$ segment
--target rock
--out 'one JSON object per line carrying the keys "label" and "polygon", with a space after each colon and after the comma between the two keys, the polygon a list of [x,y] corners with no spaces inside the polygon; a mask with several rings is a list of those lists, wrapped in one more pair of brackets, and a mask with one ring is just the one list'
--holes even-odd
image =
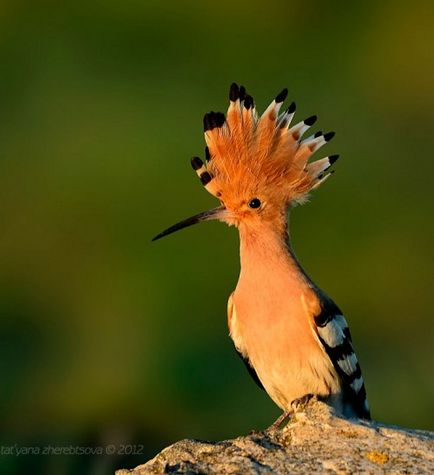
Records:
{"label": "rock", "polygon": [[327,405],[321,402],[313,401],[296,413],[284,429],[256,432],[231,440],[219,442],[208,442],[193,440],[183,440],[168,447],[150,461],[131,470],[118,470],[115,475],[176,474],[274,474],[323,473],[350,474],[354,473],[385,474],[434,474],[434,432],[405,429],[377,423],[343,419],[335,415]]}

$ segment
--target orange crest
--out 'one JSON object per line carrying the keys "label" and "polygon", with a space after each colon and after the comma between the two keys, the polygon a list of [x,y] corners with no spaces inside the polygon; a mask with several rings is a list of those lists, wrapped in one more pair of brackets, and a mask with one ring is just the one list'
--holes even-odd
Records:
{"label": "orange crest", "polygon": [[287,205],[304,202],[309,192],[317,187],[331,175],[325,171],[337,160],[338,156],[334,155],[309,163],[310,156],[334,136],[333,132],[323,134],[319,132],[303,140],[302,136],[316,121],[315,115],[290,127],[296,107],[294,102],[282,113],[278,113],[287,95],[287,89],[283,90],[271,103],[264,113],[259,117],[252,97],[246,93],[245,88],[232,84],[230,91],[230,103],[227,114],[210,112],[204,116],[205,139],[207,144],[205,164],[197,157],[192,158],[192,165],[207,190],[223,202],[244,200],[262,194]]}

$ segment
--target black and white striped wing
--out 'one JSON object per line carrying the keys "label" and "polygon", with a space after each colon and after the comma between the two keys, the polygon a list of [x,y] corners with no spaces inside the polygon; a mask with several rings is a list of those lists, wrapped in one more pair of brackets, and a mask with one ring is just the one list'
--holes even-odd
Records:
{"label": "black and white striped wing", "polygon": [[353,347],[350,331],[344,316],[334,302],[325,295],[321,295],[321,313],[314,318],[319,338],[336,371],[340,377],[343,391],[344,405],[350,409],[343,412],[352,413],[358,417],[366,419],[370,419],[370,414],[369,407],[366,395],[366,391],[359,363]]}

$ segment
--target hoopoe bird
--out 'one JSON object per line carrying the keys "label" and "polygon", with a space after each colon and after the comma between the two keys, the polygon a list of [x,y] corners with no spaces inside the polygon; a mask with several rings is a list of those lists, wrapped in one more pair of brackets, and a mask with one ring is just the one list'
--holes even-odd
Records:
{"label": "hoopoe bird", "polygon": [[333,173],[329,169],[339,156],[333,155],[314,161],[309,161],[310,157],[334,136],[334,132],[318,132],[306,138],[302,137],[316,121],[316,115],[291,125],[297,107],[293,101],[283,113],[278,114],[287,95],[287,88],[279,93],[260,117],[257,112],[253,98],[246,92],[245,88],[234,83],[230,88],[230,103],[226,116],[219,112],[210,112],[203,117],[206,145],[204,162],[197,156],[190,161],[205,189],[220,201],[221,206],[198,214],[170,227],[155,237],[154,240],[201,221],[218,220],[237,227],[239,232],[241,269],[238,282],[228,301],[228,323],[230,335],[238,352],[254,379],[284,412],[274,425],[278,426],[312,396],[325,401],[344,416],[371,419],[364,383],[346,320],[338,306],[321,290],[311,280],[298,262],[290,243],[288,228],[289,209],[305,202],[310,192],[322,184]]}

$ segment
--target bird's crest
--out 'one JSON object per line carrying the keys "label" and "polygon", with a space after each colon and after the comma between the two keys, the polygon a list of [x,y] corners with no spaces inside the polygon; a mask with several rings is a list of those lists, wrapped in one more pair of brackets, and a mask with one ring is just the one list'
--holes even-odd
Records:
{"label": "bird's crest", "polygon": [[219,112],[211,112],[204,115],[204,128],[206,144],[206,162],[195,156],[192,160],[192,164],[206,190],[221,200],[231,199],[235,197],[254,196],[263,192],[270,193],[290,204],[305,202],[308,192],[316,188],[331,175],[327,170],[339,156],[335,154],[308,164],[310,156],[334,136],[334,131],[324,134],[320,131],[302,140],[303,134],[316,122],[316,116],[312,116],[291,126],[296,107],[293,101],[284,112],[278,114],[287,95],[287,88],[278,94],[262,115],[258,116],[253,98],[247,94],[245,88],[234,83],[230,89],[230,103],[226,116]]}

